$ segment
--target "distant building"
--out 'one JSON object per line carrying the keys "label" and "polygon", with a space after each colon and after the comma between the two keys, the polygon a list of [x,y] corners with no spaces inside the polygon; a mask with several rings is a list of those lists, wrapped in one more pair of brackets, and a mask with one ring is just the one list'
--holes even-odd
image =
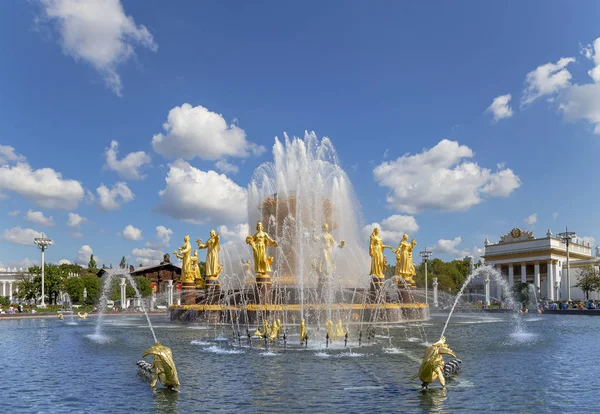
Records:
{"label": "distant building", "polygon": [[[568,290],[566,274],[566,245],[549,230],[544,238],[537,238],[530,232],[518,228],[514,228],[497,242],[485,241],[485,253],[482,257],[486,264],[494,266],[508,280],[508,284],[512,287],[517,282],[533,283],[542,297],[552,300],[563,300],[568,298]],[[580,289],[575,287],[578,282],[577,278],[583,266],[590,265],[597,268],[600,264],[600,258],[592,256],[592,247],[580,240],[575,239],[569,245],[571,300],[585,300],[585,295]],[[492,284],[492,296],[501,297],[500,290]],[[589,298],[598,299],[597,294],[591,294]]]}
{"label": "distant building", "polygon": [[[136,277],[141,276],[146,278],[151,282],[154,292],[158,293],[167,292],[167,285],[169,280],[172,280],[175,291],[179,291],[181,288],[181,268],[171,262],[169,254],[165,254],[162,261],[157,265],[139,267],[135,268],[131,265],[129,270],[132,277]],[[101,278],[106,272],[104,269],[100,269],[97,274]]]}
{"label": "distant building", "polygon": [[0,268],[0,296],[4,296],[8,297],[11,301],[15,298],[18,291],[18,284],[24,276],[28,275],[27,271],[22,268],[17,269],[16,267],[12,268]]}

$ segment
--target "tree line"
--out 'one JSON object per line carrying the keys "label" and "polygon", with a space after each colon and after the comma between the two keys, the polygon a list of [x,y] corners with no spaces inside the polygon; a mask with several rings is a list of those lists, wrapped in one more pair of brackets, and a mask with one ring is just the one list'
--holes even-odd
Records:
{"label": "tree line", "polygon": [[[57,264],[47,263],[44,268],[44,284],[45,302],[49,304],[56,304],[60,299],[60,292],[68,294],[73,304],[82,304],[93,305],[97,303],[102,293],[102,280],[97,275],[99,269],[92,267],[84,268],[75,264]],[[28,273],[17,284],[18,292],[16,296],[21,299],[28,300],[37,300],[41,295],[41,266],[33,266],[28,269]],[[141,295],[146,296],[152,293],[151,282],[141,276],[134,279]],[[111,282],[110,295],[111,300],[120,300],[120,278],[116,278]],[[130,298],[135,296],[135,292],[132,286],[127,281],[126,296]],[[93,256],[90,261],[93,261]]]}
{"label": "tree line", "polygon": [[[438,258],[435,258],[428,261],[428,283],[430,290],[432,287],[432,279],[437,277],[438,283],[438,291],[456,294],[470,273],[470,262],[467,260],[454,260],[449,262],[445,262]],[[425,287],[425,263],[415,264],[416,275],[414,278],[417,288],[421,289]],[[385,271],[386,278],[392,278],[394,274],[395,264],[389,264]]]}

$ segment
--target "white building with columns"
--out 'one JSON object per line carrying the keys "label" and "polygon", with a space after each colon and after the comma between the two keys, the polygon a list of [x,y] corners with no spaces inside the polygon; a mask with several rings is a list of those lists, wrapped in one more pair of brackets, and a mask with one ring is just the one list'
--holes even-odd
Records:
{"label": "white building with columns", "polygon": [[[586,298],[581,289],[574,287],[578,283],[577,276],[584,265],[590,265],[598,267],[600,259],[592,256],[592,246],[576,239],[570,242],[569,246],[570,276],[567,282],[567,275],[566,262],[567,256],[566,245],[549,230],[544,238],[537,238],[530,232],[518,228],[514,228],[496,243],[485,240],[485,253],[482,257],[487,265],[492,265],[506,277],[511,288],[517,282],[534,283],[541,297],[551,300],[566,300],[568,296],[568,289],[570,284],[571,300],[582,300]],[[501,297],[498,287],[492,290],[492,296]]]}
{"label": "white building with columns", "polygon": [[8,297],[12,301],[16,299],[17,289],[18,284],[21,280],[23,276],[27,275],[27,271],[22,268],[21,267],[18,271],[16,267],[14,268],[0,268],[0,296],[4,296]]}

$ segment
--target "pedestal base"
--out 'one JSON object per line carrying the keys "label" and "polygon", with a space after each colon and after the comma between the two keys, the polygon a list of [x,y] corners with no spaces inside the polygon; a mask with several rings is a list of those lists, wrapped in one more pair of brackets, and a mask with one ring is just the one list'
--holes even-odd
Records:
{"label": "pedestal base", "polygon": [[195,282],[193,281],[183,281],[181,288],[181,301],[183,305],[193,305],[196,303]]}
{"label": "pedestal base", "polygon": [[271,290],[272,284],[270,275],[266,274],[257,274],[256,279],[256,286],[257,292],[256,294],[259,300],[260,304],[271,304]]}
{"label": "pedestal base", "polygon": [[216,277],[207,276],[205,282],[205,290],[206,294],[205,298],[205,302],[209,304],[219,303],[221,295],[221,287],[218,281],[218,276]]}
{"label": "pedestal base", "polygon": [[370,294],[370,301],[373,302],[381,301],[385,301],[385,297],[380,299],[379,297],[384,286],[385,280],[383,276],[372,276],[369,292]]}

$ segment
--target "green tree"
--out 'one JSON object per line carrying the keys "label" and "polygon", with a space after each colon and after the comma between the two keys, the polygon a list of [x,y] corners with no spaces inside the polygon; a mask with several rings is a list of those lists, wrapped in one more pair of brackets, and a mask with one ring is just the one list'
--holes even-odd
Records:
{"label": "green tree", "polygon": [[7,296],[0,296],[0,305],[5,306],[10,306],[11,302],[9,297]]}
{"label": "green tree", "polygon": [[[44,270],[44,294],[48,299],[48,303],[52,304],[56,304],[59,298],[60,292],[63,288],[63,282],[68,278],[68,269],[69,268],[53,264],[46,264]],[[41,293],[41,267],[37,266],[33,266],[28,269],[28,273],[34,275],[34,280],[38,285]]]}
{"label": "green tree", "polygon": [[93,254],[92,255],[91,253],[90,258],[88,265],[88,268],[95,269],[97,265]]}
{"label": "green tree", "polygon": [[75,277],[66,278],[63,283],[65,291],[69,296],[72,303],[77,304],[82,304],[84,300],[83,297],[83,293],[85,286],[84,279],[83,281],[82,277],[77,276]]}
{"label": "green tree", "polygon": [[[139,276],[134,278],[134,280],[139,291],[141,296],[144,297],[152,294],[152,289],[151,282],[143,276]],[[121,299],[120,292],[120,285],[121,281],[119,277],[111,279],[110,293],[109,295],[110,299],[115,301]],[[135,298],[135,290],[127,280],[126,283],[126,298]]]}
{"label": "green tree", "polygon": [[152,294],[152,286],[150,281],[144,277],[143,276],[139,276],[134,278],[135,281],[139,291],[142,297],[144,297]]}
{"label": "green tree", "polygon": [[516,300],[522,303],[522,304],[526,304],[528,303],[530,299],[530,295],[529,284],[524,282],[515,282],[515,283],[513,287],[513,292]]}
{"label": "green tree", "polygon": [[18,297],[27,301],[32,300],[36,300],[38,295],[41,290],[41,286],[36,282],[34,276],[28,275],[24,275],[18,283]]}
{"label": "green tree", "polygon": [[120,262],[119,268],[120,267],[121,269],[125,269],[127,266],[125,256],[123,256]]}
{"label": "green tree", "polygon": [[86,304],[92,304],[92,305],[97,303],[100,297],[102,288],[101,281],[95,274],[87,273],[80,278],[83,280],[84,286],[87,292],[87,297],[85,301]]}
{"label": "green tree", "polygon": [[589,293],[600,290],[600,276],[598,272],[595,267],[591,266],[584,266],[581,270],[577,278],[579,282],[574,286],[581,289],[586,295],[586,299],[589,300]]}

